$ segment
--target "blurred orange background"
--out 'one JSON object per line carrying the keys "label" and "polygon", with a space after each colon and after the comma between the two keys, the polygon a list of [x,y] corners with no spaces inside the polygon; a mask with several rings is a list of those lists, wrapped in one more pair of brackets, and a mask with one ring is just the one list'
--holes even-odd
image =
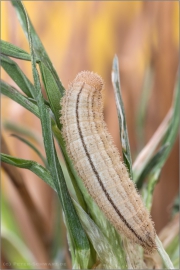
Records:
{"label": "blurred orange background", "polygon": [[[116,144],[120,150],[119,130],[113,90],[111,79],[112,60],[116,52],[119,59],[122,94],[124,102],[133,161],[139,152],[152,136],[170,108],[177,75],[179,50],[179,3],[175,1],[23,1],[24,5],[39,36],[65,88],[73,80],[77,73],[83,70],[90,70],[98,73],[105,80],[104,103],[104,113],[107,124]],[[152,211],[152,216],[158,233],[169,220],[172,203],[178,192],[178,142],[176,141],[172,152],[167,161],[155,190]],[[19,170],[26,185],[37,207],[45,220],[49,234],[51,235],[53,214],[52,213],[54,195],[48,186],[30,172],[25,170]],[[20,47],[29,52],[28,44],[17,18],[15,11],[9,1],[3,1],[1,5],[1,38]],[[36,248],[38,260],[42,260],[48,255],[37,247],[39,247],[32,229],[27,220],[27,216],[11,183],[7,181],[7,176],[3,171],[3,186],[6,194],[21,224],[23,223],[22,230],[29,230],[28,242],[31,249]],[[20,106],[6,97],[2,97],[2,121],[9,120],[16,124],[30,128],[32,131],[41,132],[39,120]],[[41,162],[28,147],[9,136],[10,132],[2,129],[4,137],[12,155]],[[145,119],[143,129],[144,137],[139,137],[137,126],[137,117],[146,78],[150,74],[150,78],[146,86],[149,96],[145,112]],[[31,64],[24,61],[16,61],[27,76],[32,80]],[[14,83],[2,69],[2,79],[8,82],[16,87]]]}

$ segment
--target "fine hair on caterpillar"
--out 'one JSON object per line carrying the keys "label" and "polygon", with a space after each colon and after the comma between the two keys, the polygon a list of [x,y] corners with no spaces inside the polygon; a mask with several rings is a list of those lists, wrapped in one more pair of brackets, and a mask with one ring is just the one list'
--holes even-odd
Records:
{"label": "fine hair on caterpillar", "polygon": [[120,157],[119,153],[113,142],[112,138],[108,132],[103,116],[102,96],[103,82],[100,76],[92,72],[85,71],[78,74],[74,81],[71,83],[62,100],[62,107],[60,120],[62,124],[62,133],[66,146],[67,153],[71,159],[74,166],[91,196],[103,212],[107,219],[111,222],[118,232],[123,234],[132,241],[142,246],[146,252],[150,253],[156,248],[155,239],[155,230],[149,213],[144,206],[142,200],[129,176],[128,172]]}

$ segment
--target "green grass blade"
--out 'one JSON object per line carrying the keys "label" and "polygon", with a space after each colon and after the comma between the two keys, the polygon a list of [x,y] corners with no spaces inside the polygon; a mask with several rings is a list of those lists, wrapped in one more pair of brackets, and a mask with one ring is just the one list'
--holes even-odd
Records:
{"label": "green grass blade", "polygon": [[179,204],[180,200],[180,194],[178,194],[174,200],[173,205],[172,212],[172,216],[173,216],[179,212],[180,212],[180,202]]}
{"label": "green grass blade", "polygon": [[21,125],[13,122],[11,121],[5,120],[3,123],[3,128],[8,131],[10,132],[14,132],[24,136],[26,136],[30,139],[34,141],[39,145],[42,145],[42,139],[39,132],[38,132],[34,129],[33,129],[28,126]]}
{"label": "green grass blade", "polygon": [[[48,56],[43,45],[36,32],[28,16],[29,15],[27,15],[29,22],[29,29],[31,32],[33,42],[34,46],[34,52],[36,56],[37,59],[44,63],[51,72],[52,73],[55,80],[58,88],[60,92],[61,96],[63,96],[64,90],[64,88]],[[19,20],[21,24],[25,34],[28,39],[28,33],[26,21],[26,17],[23,11],[23,6],[21,2],[22,1],[17,1],[11,0],[12,5],[14,6],[17,12]]]}
{"label": "green grass blade", "polygon": [[[1,154],[1,158],[2,162],[4,162],[16,167],[27,169],[31,171],[37,175],[39,177],[47,184],[56,192],[58,192],[57,191],[51,176],[50,173],[47,168],[45,168],[41,165],[34,161],[30,160],[22,159],[15,157],[2,153]],[[63,166],[62,165],[64,173],[66,173],[65,171],[65,167]]]}
{"label": "green grass blade", "polygon": [[[36,104],[35,95],[35,91],[34,86],[26,76],[15,62],[8,57],[4,55],[0,54],[0,63],[3,68],[7,73],[14,81],[27,96],[28,96],[29,100]],[[45,104],[49,106],[50,106],[49,102],[45,100],[44,99]]]}
{"label": "green grass blade", "polygon": [[178,133],[179,128],[180,116],[180,108],[179,104],[180,94],[180,80],[178,80],[175,91],[174,96],[173,107],[172,105],[173,111],[173,115],[168,128],[167,132],[166,132],[162,142],[162,147],[164,147],[166,145],[170,146],[166,148],[164,155],[162,155],[160,160],[156,165],[154,168],[154,170],[156,170],[161,169],[166,161],[173,146]]}
{"label": "green grass blade", "polygon": [[178,212],[170,221],[160,232],[159,235],[159,240],[160,238],[166,251],[171,259],[172,262],[175,268],[175,269],[179,269],[179,264],[178,266],[179,260],[179,221],[180,213]]}
{"label": "green grass blade", "polygon": [[160,254],[166,268],[169,269],[175,269],[168,255],[165,251],[161,242],[158,237],[157,235],[156,237],[156,243],[159,254]]}
{"label": "green grass blade", "polygon": [[161,144],[164,137],[169,127],[169,124],[171,120],[173,115],[173,111],[172,108],[171,108],[162,122],[150,140],[138,155],[133,164],[133,170],[134,182],[137,183],[140,175],[141,175],[144,169],[147,165],[153,156],[155,151],[160,144]]}
{"label": "green grass blade", "polygon": [[[24,245],[21,231],[18,225],[13,211],[12,208],[9,203],[9,199],[8,199],[6,194],[5,194],[4,190],[2,190],[1,195],[1,251],[10,264],[16,267],[17,266],[16,270],[17,269],[22,268],[22,262],[27,263],[27,265],[35,259],[31,251]],[[17,265],[13,265],[13,261],[17,263]],[[33,267],[29,265],[28,269]],[[18,268],[18,264],[21,264],[20,268],[19,266]],[[7,241],[9,242],[4,242]]]}
{"label": "green grass blade", "polygon": [[[130,175],[132,179],[133,174],[132,173],[132,164],[130,150],[128,136],[126,125],[122,99],[120,93],[120,81],[119,76],[118,59],[119,58],[115,57],[113,63],[112,80],[115,92],[117,109],[118,110],[118,114],[120,126],[120,130],[122,147],[124,161],[127,166],[129,170]],[[163,248],[160,242],[156,236],[156,241],[159,253],[163,259],[165,266],[169,267],[169,269],[173,269],[173,267],[172,263],[169,258],[169,257]],[[158,171],[156,171],[154,177],[155,178],[157,177]],[[152,181],[152,187],[150,188],[153,188],[154,181]]]}
{"label": "green grass blade", "polygon": [[[39,111],[37,105],[36,105],[30,101],[18,91],[13,87],[4,82],[2,82],[1,85],[1,89],[2,93],[18,103],[26,109],[30,111],[34,114],[39,118],[40,118]],[[29,136],[29,132],[29,130],[27,135],[27,131],[22,130],[22,128],[18,129],[18,126],[8,122],[9,123],[6,123],[8,129],[12,130],[14,132],[19,132],[24,134]],[[77,196],[80,203],[83,207],[85,209],[86,207],[81,193],[75,181],[73,181],[73,185],[75,189],[76,193]],[[60,137],[61,138],[61,135],[57,126],[52,118],[51,119],[51,124],[53,128],[53,132],[54,132],[56,136],[58,132],[59,135]],[[63,145],[63,140],[61,139],[61,145]],[[30,134],[30,137],[33,137],[34,138],[33,134]]]}
{"label": "green grass blade", "polygon": [[165,153],[166,152],[166,148],[170,146],[168,145],[164,145],[164,146],[160,148],[158,152],[154,155],[144,168],[144,169],[140,175],[138,181],[136,185],[139,191],[142,187],[145,179],[147,177],[157,163],[159,163],[162,157]]}
{"label": "green grass blade", "polygon": [[1,93],[10,98],[28,110],[34,114],[39,118],[39,111],[37,105],[28,100],[28,98],[23,95],[17,90],[13,87],[3,81],[1,81]]}
{"label": "green grass blade", "polygon": [[[44,182],[50,186],[56,193],[57,191],[53,181],[49,171],[36,162],[29,160],[22,159],[10,156],[2,153],[1,156],[2,163],[3,162],[5,162],[11,165],[21,168],[27,169],[31,171],[41,178]],[[87,260],[89,259],[87,255],[85,258]],[[88,261],[85,263],[88,264]],[[79,208],[81,208],[80,205]],[[74,258],[75,260],[77,259],[75,258]],[[77,263],[78,265],[78,260]],[[76,266],[76,263],[75,264]]]}
{"label": "green grass blade", "polygon": [[[163,139],[163,144],[169,143],[172,146],[176,137],[177,136],[180,119],[180,108],[179,104],[180,94],[180,78],[178,78],[177,83],[175,88],[175,92],[174,95],[172,108],[173,112],[173,116],[170,122],[169,128],[168,129]],[[166,154],[167,156],[169,152]],[[170,151],[171,149],[168,150]]]}
{"label": "green grass blade", "polygon": [[128,134],[127,128],[125,115],[123,101],[121,95],[120,79],[119,74],[119,69],[118,58],[116,55],[113,60],[112,75],[112,82],[114,90],[115,96],[116,104],[118,115],[120,131],[120,136],[122,147],[123,158],[125,165],[126,165],[129,172],[130,177],[133,181],[132,162],[130,148]]}
{"label": "green grass blade", "polygon": [[33,85],[29,80],[24,74],[16,63],[8,57],[3,55],[0,55],[0,60],[1,65],[3,68],[7,73],[14,81],[20,88],[28,97],[33,97],[34,89],[33,91],[34,86]]}
{"label": "green grass blade", "polygon": [[35,263],[35,258],[31,252],[28,248],[17,235],[3,226],[1,226],[1,252],[3,252],[8,260],[9,261],[4,264],[9,266],[5,267],[7,269],[11,264],[11,268],[13,266],[14,269],[24,269],[24,264],[26,267],[26,269],[34,269],[33,265],[32,264],[33,260]]}
{"label": "green grass blade", "polygon": [[33,150],[35,151],[35,152],[40,158],[46,167],[47,167],[47,162],[43,155],[41,153],[34,145],[35,144],[33,144],[27,140],[18,135],[14,134],[12,134],[10,135],[16,138],[21,141],[27,145]]}
{"label": "green grass blade", "polygon": [[172,106],[165,118],[150,141],[137,157],[133,165],[133,173],[135,181],[135,182],[139,182],[139,178],[143,171],[150,161],[153,156],[153,154],[159,144],[161,146],[170,144],[169,150],[167,150],[164,156],[165,161],[166,160],[168,155],[172,148],[175,138],[177,134],[179,123],[179,110],[180,110],[178,102],[179,98],[179,88],[180,88],[179,84],[179,80],[178,79],[175,92]]}
{"label": "green grass blade", "polygon": [[34,173],[43,180],[49,185],[52,186],[50,187],[56,191],[56,189],[51,176],[48,170],[46,169],[42,166],[36,162],[34,161],[17,158],[3,153],[1,153],[1,161],[17,167],[27,169],[33,172]]}
{"label": "green grass blade", "polygon": [[88,211],[87,206],[84,199],[83,195],[78,185],[76,178],[73,173],[69,164],[69,161],[67,156],[65,152],[64,153],[61,146],[61,150],[65,159],[67,171],[68,171],[68,174],[71,180],[71,182],[73,186],[75,193],[79,203],[84,210],[87,211]]}
{"label": "green grass blade", "polygon": [[[28,97],[28,100],[37,105],[37,101],[33,98]],[[49,102],[45,99],[44,100],[45,105],[47,105],[50,109],[50,105]],[[51,110],[50,113],[51,111],[51,116],[55,119],[53,114]]]}
{"label": "green grass blade", "polygon": [[171,242],[166,249],[166,251],[169,255],[173,263],[175,268],[178,269],[179,269],[179,233],[178,236],[177,234]]}
{"label": "green grass blade", "polygon": [[42,62],[38,65],[40,65],[40,69],[44,85],[46,91],[50,104],[52,111],[53,112],[55,117],[56,123],[59,129],[61,128],[60,122],[59,117],[60,119],[60,105],[61,95],[59,91],[58,87],[52,73],[51,72],[47,66],[42,63],[44,62]]}
{"label": "green grass blade", "polygon": [[140,99],[138,102],[136,120],[136,134],[138,146],[139,151],[144,146],[144,142],[145,128],[144,130],[146,115],[148,103],[150,96],[152,87],[153,77],[154,75],[152,69],[149,67],[148,67],[145,72],[145,77],[142,89],[142,93],[141,94]]}
{"label": "green grass blade", "polygon": [[71,179],[72,184],[74,188],[76,195],[81,206],[84,210],[87,210],[87,206],[84,200],[84,195],[82,195],[83,193],[79,187],[79,186],[78,182],[81,181],[78,176],[76,172],[73,167],[72,163],[68,156],[66,152],[64,141],[62,138],[61,132],[60,131],[55,123],[56,122],[52,122],[52,130],[54,134],[55,138],[56,138],[60,149],[64,157],[64,159],[66,163],[66,165],[69,175]]}
{"label": "green grass blade", "polygon": [[[179,126],[180,120],[179,103],[180,105],[180,79],[177,84],[174,96],[173,109],[173,115],[170,122],[167,130],[164,136],[161,147],[165,149],[162,155],[160,155],[158,160],[156,160],[149,173],[148,183],[148,187],[149,191],[147,195],[146,205],[147,205],[149,209],[151,206],[152,200],[152,196],[154,189],[155,186],[159,178],[159,176],[164,165],[166,161],[173,146],[178,133]],[[140,180],[138,180],[137,185],[139,181]]]}
{"label": "green grass blade", "polygon": [[8,56],[24,60],[31,61],[31,57],[30,54],[29,54],[25,51],[18,47],[8,42],[2,40],[1,39],[0,44],[1,53]]}
{"label": "green grass blade", "polygon": [[[84,262],[84,256],[90,256],[90,251],[89,242],[87,237],[83,229],[75,209],[67,188],[63,173],[58,160],[56,150],[55,150],[51,127],[50,110],[45,106],[44,101],[41,90],[39,75],[36,67],[36,63],[35,48],[37,45],[38,38],[34,38],[34,32],[30,23],[28,17],[24,8],[21,2],[16,2],[15,6],[18,7],[18,11],[20,16],[24,18],[24,26],[28,34],[29,41],[32,60],[32,70],[34,79],[34,83],[36,92],[36,99],[39,110],[45,149],[47,159],[50,172],[60,200],[61,201],[69,234],[72,242],[74,246],[74,249],[79,259],[79,264],[81,268],[86,268],[87,266]],[[30,34],[32,30],[32,35]],[[14,1],[11,2],[14,3]]]}
{"label": "green grass blade", "polygon": [[147,180],[147,183],[143,183],[145,184],[143,185],[141,193],[142,193],[142,198],[145,205],[148,210],[151,211],[152,204],[153,194],[154,189],[158,181],[159,177],[161,171],[159,170],[160,171],[155,171],[155,172],[150,174]]}
{"label": "green grass blade", "polygon": [[78,213],[84,228],[96,251],[103,267],[103,269],[121,269],[122,266],[125,269],[123,266],[124,265],[120,265],[114,252],[111,245],[106,237],[94,222],[85,211],[81,208],[79,204],[78,204],[74,201],[76,209]]}

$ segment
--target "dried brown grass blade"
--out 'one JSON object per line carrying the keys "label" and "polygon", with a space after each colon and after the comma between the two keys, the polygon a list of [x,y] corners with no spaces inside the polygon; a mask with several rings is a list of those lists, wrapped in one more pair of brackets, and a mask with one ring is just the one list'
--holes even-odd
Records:
{"label": "dried brown grass blade", "polygon": [[[28,212],[35,230],[36,230],[37,234],[39,237],[41,242],[45,248],[46,249],[47,249],[50,243],[49,244],[49,240],[46,239],[47,231],[45,224],[46,224],[44,219],[41,214],[37,209],[24,183],[24,180],[21,174],[16,167],[12,167],[12,166],[6,163],[2,162],[2,167],[9,177],[9,178],[13,184],[13,185],[23,202]],[[3,135],[2,134],[1,141],[1,152],[6,154],[10,154],[10,152],[7,145]]]}

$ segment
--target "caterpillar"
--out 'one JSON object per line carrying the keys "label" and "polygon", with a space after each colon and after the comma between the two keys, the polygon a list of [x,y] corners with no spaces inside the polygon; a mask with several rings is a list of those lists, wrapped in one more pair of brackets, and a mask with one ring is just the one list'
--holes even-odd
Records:
{"label": "caterpillar", "polygon": [[129,239],[142,246],[147,253],[151,253],[156,248],[155,239],[155,230],[149,213],[146,209],[139,194],[138,193],[134,184],[129,177],[126,167],[121,160],[119,153],[113,142],[112,138],[108,132],[106,124],[103,117],[102,92],[103,88],[103,82],[100,76],[92,72],[84,71],[78,74],[74,80],[69,86],[61,102],[61,115],[60,119],[62,126],[62,135],[66,145],[66,149],[75,169],[82,180],[89,193],[107,218],[119,233],[123,233]]}

